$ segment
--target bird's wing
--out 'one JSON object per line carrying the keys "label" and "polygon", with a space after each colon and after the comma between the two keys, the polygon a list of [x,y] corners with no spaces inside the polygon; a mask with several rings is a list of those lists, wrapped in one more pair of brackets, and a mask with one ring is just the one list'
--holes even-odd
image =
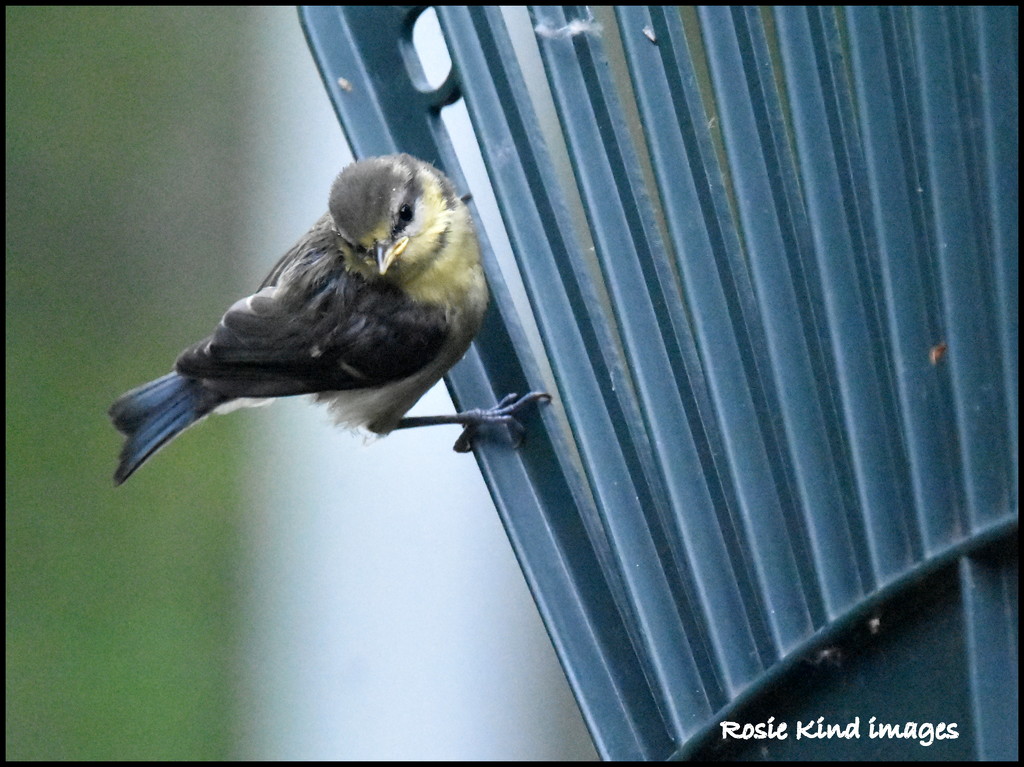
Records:
{"label": "bird's wing", "polygon": [[412,375],[438,356],[449,331],[444,309],[413,301],[395,287],[381,281],[370,282],[343,272],[300,289],[269,286],[231,306],[210,337],[184,351],[175,364],[178,373],[203,380],[206,387],[230,397],[269,397],[373,387]]}
{"label": "bird's wing", "polygon": [[321,259],[336,246],[331,244],[336,238],[330,213],[325,213],[314,224],[307,233],[302,236],[297,243],[284,254],[273,267],[260,285],[258,290],[277,285],[284,275],[297,264],[301,262],[309,263]]}

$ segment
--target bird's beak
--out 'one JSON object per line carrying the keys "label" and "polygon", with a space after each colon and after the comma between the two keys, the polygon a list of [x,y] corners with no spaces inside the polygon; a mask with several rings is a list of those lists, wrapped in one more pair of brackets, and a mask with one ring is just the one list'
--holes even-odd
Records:
{"label": "bird's beak", "polygon": [[402,253],[408,245],[409,241],[409,236],[404,236],[389,246],[385,243],[377,243],[375,254],[380,276],[384,275],[393,263]]}

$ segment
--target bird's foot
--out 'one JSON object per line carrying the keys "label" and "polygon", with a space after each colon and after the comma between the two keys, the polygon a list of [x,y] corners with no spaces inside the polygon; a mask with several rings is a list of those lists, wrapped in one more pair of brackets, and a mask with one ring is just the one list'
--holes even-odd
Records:
{"label": "bird's foot", "polygon": [[551,395],[545,392],[534,391],[520,397],[514,393],[507,395],[495,407],[488,409],[474,409],[458,414],[460,421],[465,427],[453,447],[454,451],[462,453],[469,452],[472,447],[472,441],[480,426],[497,423],[506,425],[513,436],[514,446],[518,449],[525,436],[525,429],[515,416],[521,409],[534,402],[551,401]]}

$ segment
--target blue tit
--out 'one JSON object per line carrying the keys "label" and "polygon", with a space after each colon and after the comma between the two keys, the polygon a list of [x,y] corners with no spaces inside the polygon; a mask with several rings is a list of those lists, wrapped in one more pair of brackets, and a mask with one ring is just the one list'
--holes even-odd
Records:
{"label": "blue tit", "polygon": [[526,404],[551,398],[543,392],[507,396],[494,408],[442,416],[408,417],[404,415],[465,353],[482,324],[489,294],[480,258],[480,250],[469,209],[448,178],[430,164],[404,154],[365,159],[346,166],[331,186],[328,210],[277,263],[255,293],[231,305],[211,335],[181,352],[171,373],[125,393],[109,409],[114,426],[126,436],[113,482],[121,484],[163,445],[210,413],[221,413],[280,397],[309,394],[330,407],[339,424],[383,435],[397,429],[436,424],[459,424],[465,428],[454,449],[468,452],[474,432],[485,423],[505,423],[521,438],[523,429],[514,416]]}

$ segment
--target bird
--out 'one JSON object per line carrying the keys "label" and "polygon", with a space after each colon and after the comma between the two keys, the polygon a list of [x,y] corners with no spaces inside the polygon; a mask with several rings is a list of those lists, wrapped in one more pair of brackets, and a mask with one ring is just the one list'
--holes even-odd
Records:
{"label": "bird", "polygon": [[210,336],[186,348],[177,358],[172,372],[124,393],[108,410],[112,423],[125,437],[113,483],[120,485],[165,444],[206,416],[289,396],[309,394],[329,406],[338,424],[384,436],[395,429],[456,423],[464,427],[453,449],[468,453],[477,430],[485,424],[503,423],[513,431],[517,447],[525,432],[515,415],[527,405],[552,399],[548,393],[534,390],[521,397],[511,393],[491,409],[474,409],[450,415],[406,417],[405,413],[464,355],[481,326],[489,298],[477,237],[465,197],[460,197],[451,181],[433,165],[405,153],[358,160],[343,168],[330,187],[327,212],[283,255],[254,293],[230,306]]}

